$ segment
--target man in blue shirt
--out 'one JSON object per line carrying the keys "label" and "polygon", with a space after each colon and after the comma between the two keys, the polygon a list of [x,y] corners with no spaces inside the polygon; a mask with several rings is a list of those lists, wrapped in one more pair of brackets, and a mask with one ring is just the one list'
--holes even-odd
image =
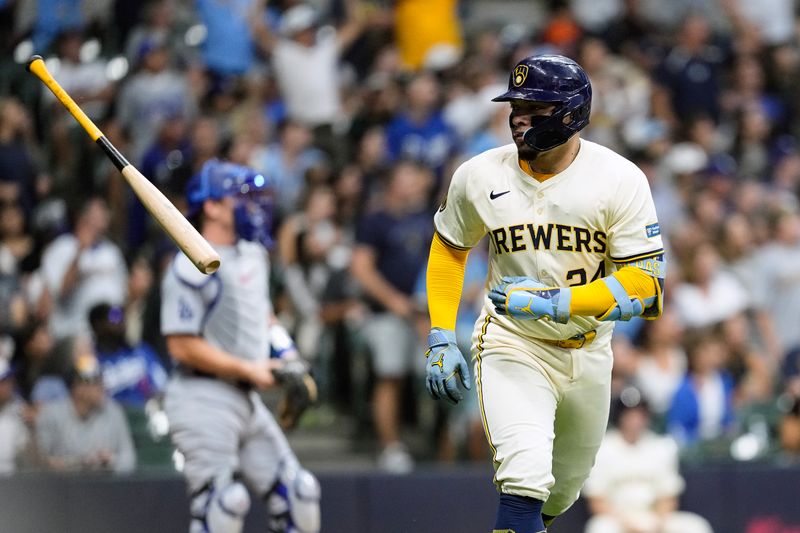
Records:
{"label": "man in blue shirt", "polygon": [[434,76],[429,73],[420,73],[410,81],[406,90],[407,100],[404,109],[386,128],[387,147],[392,160],[409,159],[421,162],[434,169],[440,179],[446,163],[458,148],[458,141],[455,132],[445,123],[439,103],[439,86]]}
{"label": "man in blue shirt", "polygon": [[421,365],[423,361],[417,357],[419,338],[414,328],[413,319],[417,310],[412,297],[417,278],[427,259],[428,247],[426,243],[432,236],[433,230],[426,201],[432,180],[429,171],[417,163],[401,162],[394,168],[380,209],[363,217],[358,226],[350,272],[361,286],[374,313],[367,320],[363,329],[363,336],[369,348],[377,381],[374,386],[373,416],[382,450],[378,465],[385,470],[398,473],[407,472],[413,467],[412,458],[400,439],[401,392],[405,377],[414,370],[421,370],[421,366],[414,367],[415,361]]}
{"label": "man in blue shirt", "polygon": [[250,68],[254,60],[254,43],[250,26],[249,18],[255,14],[255,2],[251,0],[229,0],[225,2],[214,0],[197,0],[197,9],[203,23],[207,29],[207,35],[202,47],[203,58],[207,68],[214,73],[222,77],[245,74]]}

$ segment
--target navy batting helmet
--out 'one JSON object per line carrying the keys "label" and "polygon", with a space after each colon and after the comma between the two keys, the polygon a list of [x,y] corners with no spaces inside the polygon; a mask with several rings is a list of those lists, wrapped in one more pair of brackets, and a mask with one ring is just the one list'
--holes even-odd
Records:
{"label": "navy batting helmet", "polygon": [[187,185],[186,193],[190,216],[197,213],[206,200],[220,200],[226,197],[232,197],[236,199],[234,214],[235,229],[239,238],[259,242],[267,246],[273,244],[270,238],[273,183],[263,175],[250,168],[237,164],[211,159],[204,164],[200,172],[191,179]]}
{"label": "navy batting helmet", "polygon": [[516,64],[510,76],[507,91],[492,100],[498,102],[522,100],[557,104],[551,116],[533,117],[532,126],[524,133],[524,142],[536,151],[546,151],[565,143],[570,137],[585,127],[589,122],[592,92],[589,79],[583,68],[574,61],[566,57],[558,55],[540,55],[527,57]]}

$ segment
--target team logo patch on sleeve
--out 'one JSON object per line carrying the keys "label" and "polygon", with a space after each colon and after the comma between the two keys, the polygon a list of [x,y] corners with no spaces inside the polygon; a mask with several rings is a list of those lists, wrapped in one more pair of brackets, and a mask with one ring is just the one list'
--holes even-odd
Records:
{"label": "team logo patch on sleeve", "polygon": [[661,234],[660,226],[659,223],[652,223],[654,224],[647,225],[645,228],[647,237],[650,238],[657,236]]}
{"label": "team logo patch on sleeve", "polygon": [[183,298],[179,298],[179,316],[182,321],[188,321],[192,319],[194,314],[191,308]]}

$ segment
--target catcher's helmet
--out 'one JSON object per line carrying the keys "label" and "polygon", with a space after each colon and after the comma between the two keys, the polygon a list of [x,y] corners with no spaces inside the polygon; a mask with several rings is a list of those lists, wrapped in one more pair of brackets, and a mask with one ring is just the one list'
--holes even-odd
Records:
{"label": "catcher's helmet", "polygon": [[589,79],[583,68],[574,61],[566,57],[558,55],[540,55],[528,57],[517,63],[510,75],[507,91],[492,100],[498,102],[521,100],[543,102],[556,104],[556,108],[550,116],[536,118],[524,135],[525,144],[538,151],[546,151],[565,143],[571,136],[585,127],[589,122],[592,92]]}
{"label": "catcher's helmet", "polygon": [[189,215],[197,214],[206,200],[220,200],[226,197],[234,197],[237,201],[234,211],[236,231],[239,238],[259,242],[269,247],[272,243],[270,235],[272,219],[271,215],[273,186],[272,182],[263,175],[250,168],[237,164],[211,159],[204,164],[200,172],[187,183],[186,193]]}

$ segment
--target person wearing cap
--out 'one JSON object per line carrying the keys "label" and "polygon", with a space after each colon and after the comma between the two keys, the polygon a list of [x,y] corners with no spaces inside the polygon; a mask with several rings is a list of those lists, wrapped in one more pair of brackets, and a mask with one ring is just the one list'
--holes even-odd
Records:
{"label": "person wearing cap", "polygon": [[47,469],[57,471],[101,471],[127,474],[135,468],[136,456],[130,430],[121,407],[105,393],[100,366],[92,354],[82,354],[77,357],[68,375],[69,397],[63,400],[47,404],[43,407],[36,420],[36,443],[42,465]]}
{"label": "person wearing cap", "polygon": [[100,364],[107,393],[122,405],[130,408],[143,409],[149,399],[161,394],[166,384],[167,374],[154,350],[144,342],[133,346],[129,345],[125,338],[125,313],[122,307],[102,303],[93,307],[89,313],[89,321],[94,339],[94,348]]}
{"label": "person wearing cap", "polygon": [[364,28],[360,14],[360,0],[345,0],[347,17],[345,23],[335,31],[320,27],[320,14],[309,4],[300,2],[284,12],[279,24],[279,34],[270,30],[263,17],[254,17],[254,31],[257,42],[264,52],[269,54],[281,94],[286,101],[288,117],[314,129],[316,143],[333,157],[339,152],[331,126],[341,118],[342,108],[339,86],[339,60],[343,52],[356,40]]}
{"label": "person wearing cap", "polygon": [[583,489],[592,516],[587,525],[584,533],[712,533],[706,520],[696,514],[678,511],[678,497],[684,487],[684,482],[678,471],[678,447],[670,438],[655,434],[649,429],[650,413],[647,403],[636,388],[625,388],[613,406],[617,424],[606,435],[598,453],[595,465]]}
{"label": "person wearing cap", "polygon": [[[14,370],[10,364],[7,354],[0,353],[0,475],[7,475],[13,473],[28,446],[29,440],[29,432],[23,418],[23,402],[16,397],[16,385],[14,377]],[[8,337],[2,337],[0,341],[0,351],[13,351],[12,343]]]}

